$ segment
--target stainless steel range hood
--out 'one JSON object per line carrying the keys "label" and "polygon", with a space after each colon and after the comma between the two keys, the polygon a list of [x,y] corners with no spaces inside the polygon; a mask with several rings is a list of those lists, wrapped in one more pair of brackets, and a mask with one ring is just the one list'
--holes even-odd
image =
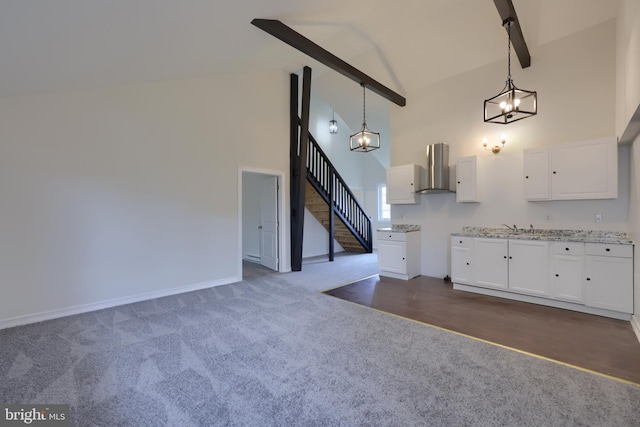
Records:
{"label": "stainless steel range hood", "polygon": [[449,185],[449,148],[448,144],[443,142],[429,145],[426,150],[427,160],[427,166],[424,185],[417,193],[427,194],[440,193],[451,193]]}

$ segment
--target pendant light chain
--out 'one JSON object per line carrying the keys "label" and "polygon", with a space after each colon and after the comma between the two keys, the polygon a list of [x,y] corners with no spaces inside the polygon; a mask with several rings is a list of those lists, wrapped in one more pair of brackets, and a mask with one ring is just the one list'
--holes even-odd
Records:
{"label": "pendant light chain", "polygon": [[512,21],[508,21],[507,26],[508,24],[508,30],[507,28],[508,34],[508,81],[511,81],[511,61],[510,57],[511,51],[511,29]]}
{"label": "pendant light chain", "polygon": [[363,124],[367,125],[366,124],[366,110],[365,93],[366,91],[364,82],[360,85],[363,87]]}

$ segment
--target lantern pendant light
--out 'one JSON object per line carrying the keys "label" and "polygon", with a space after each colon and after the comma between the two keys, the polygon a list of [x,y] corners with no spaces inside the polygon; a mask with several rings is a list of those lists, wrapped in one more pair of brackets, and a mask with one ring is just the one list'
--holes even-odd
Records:
{"label": "lantern pendant light", "polygon": [[484,101],[484,122],[503,124],[508,124],[537,114],[537,92],[517,88],[512,81],[510,68],[511,64],[510,56],[511,50],[511,26],[514,22],[514,18],[510,17],[503,21],[503,26],[507,28],[508,36],[508,75],[506,85],[498,95]]}
{"label": "lantern pendant light", "polygon": [[329,128],[330,134],[337,134],[338,132],[337,122],[335,119],[335,112],[333,109],[333,113],[332,120],[331,119],[329,123],[330,123]]}
{"label": "lantern pendant light", "polygon": [[363,121],[361,130],[350,136],[350,151],[367,152],[380,148],[380,133],[371,131],[367,128],[366,119],[365,84],[361,83],[363,90]]}

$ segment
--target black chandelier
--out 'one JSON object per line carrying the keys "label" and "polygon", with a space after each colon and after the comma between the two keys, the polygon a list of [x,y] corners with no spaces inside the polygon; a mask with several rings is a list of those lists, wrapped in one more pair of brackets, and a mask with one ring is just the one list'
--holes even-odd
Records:
{"label": "black chandelier", "polygon": [[365,110],[366,106],[365,99],[365,84],[361,83],[363,90],[363,121],[361,130],[350,136],[350,151],[367,152],[380,148],[380,133],[370,131],[367,127]]}
{"label": "black chandelier", "polygon": [[498,95],[484,101],[484,122],[503,124],[507,124],[533,116],[537,114],[537,92],[520,89],[515,86],[511,77],[511,61],[510,57],[511,49],[511,26],[514,22],[514,18],[510,17],[503,21],[503,26],[507,28],[508,36],[508,75],[506,85]]}

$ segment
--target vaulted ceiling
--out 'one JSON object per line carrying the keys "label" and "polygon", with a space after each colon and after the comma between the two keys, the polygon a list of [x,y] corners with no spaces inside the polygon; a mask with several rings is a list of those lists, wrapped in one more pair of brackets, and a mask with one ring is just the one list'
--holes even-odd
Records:
{"label": "vaulted ceiling", "polygon": [[[362,98],[359,86],[250,24],[253,18],[278,19],[387,86],[410,99],[413,90],[504,58],[506,54],[506,36],[493,0],[404,0],[400,2],[380,0],[239,0],[232,2],[217,0],[34,0],[23,1],[0,0],[0,97],[104,87],[273,68],[294,72],[304,65],[310,65],[318,82],[316,87],[333,106],[351,98],[357,106]],[[618,0],[513,0],[535,66],[535,53],[538,46],[616,17]],[[389,102],[368,97],[372,104]]]}

